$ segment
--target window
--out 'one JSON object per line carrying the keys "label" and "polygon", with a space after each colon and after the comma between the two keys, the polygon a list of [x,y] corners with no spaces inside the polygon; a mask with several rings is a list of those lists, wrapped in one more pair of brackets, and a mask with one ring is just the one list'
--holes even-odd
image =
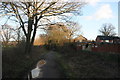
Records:
{"label": "window", "polygon": [[105,42],[109,42],[109,40],[105,40]]}

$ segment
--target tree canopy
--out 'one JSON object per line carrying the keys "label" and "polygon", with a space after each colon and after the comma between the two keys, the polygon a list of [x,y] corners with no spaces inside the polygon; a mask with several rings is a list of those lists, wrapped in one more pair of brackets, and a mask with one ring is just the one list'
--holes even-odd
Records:
{"label": "tree canopy", "polygon": [[44,38],[41,40],[43,40],[45,44],[50,44],[63,45],[65,43],[71,42],[74,36],[76,35],[77,36],[76,32],[77,33],[78,31],[80,35],[80,28],[78,25],[74,25],[78,23],[72,22],[70,23],[72,24],[68,23],[64,23],[60,22],[62,23],[58,23],[50,25],[45,28],[45,34],[41,35],[40,38]]}

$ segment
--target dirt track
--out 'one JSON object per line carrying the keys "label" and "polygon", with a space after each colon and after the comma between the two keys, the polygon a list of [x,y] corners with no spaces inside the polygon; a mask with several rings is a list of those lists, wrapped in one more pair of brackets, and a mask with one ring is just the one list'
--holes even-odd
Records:
{"label": "dirt track", "polygon": [[46,62],[47,63],[40,68],[41,70],[38,78],[61,78],[61,74],[59,69],[58,68],[58,64],[56,63],[55,56],[55,52],[51,51],[45,55],[44,58]]}

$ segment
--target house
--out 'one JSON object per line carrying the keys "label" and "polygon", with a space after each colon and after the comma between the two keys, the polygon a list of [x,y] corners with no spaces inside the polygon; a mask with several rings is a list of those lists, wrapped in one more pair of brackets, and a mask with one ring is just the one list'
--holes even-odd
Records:
{"label": "house", "polygon": [[97,35],[96,42],[99,43],[103,42],[110,43],[120,43],[120,37],[114,36],[105,36],[99,35],[98,37]]}
{"label": "house", "polygon": [[74,39],[74,42],[82,42],[87,41],[87,38],[86,38],[81,35],[77,37]]}

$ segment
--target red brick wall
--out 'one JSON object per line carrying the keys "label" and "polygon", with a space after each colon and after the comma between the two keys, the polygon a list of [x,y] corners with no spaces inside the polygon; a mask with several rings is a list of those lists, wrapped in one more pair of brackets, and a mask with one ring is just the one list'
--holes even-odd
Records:
{"label": "red brick wall", "polygon": [[92,51],[97,52],[109,52],[120,53],[120,44],[100,44],[102,45],[98,45],[97,47],[93,46],[95,47],[92,47]]}

